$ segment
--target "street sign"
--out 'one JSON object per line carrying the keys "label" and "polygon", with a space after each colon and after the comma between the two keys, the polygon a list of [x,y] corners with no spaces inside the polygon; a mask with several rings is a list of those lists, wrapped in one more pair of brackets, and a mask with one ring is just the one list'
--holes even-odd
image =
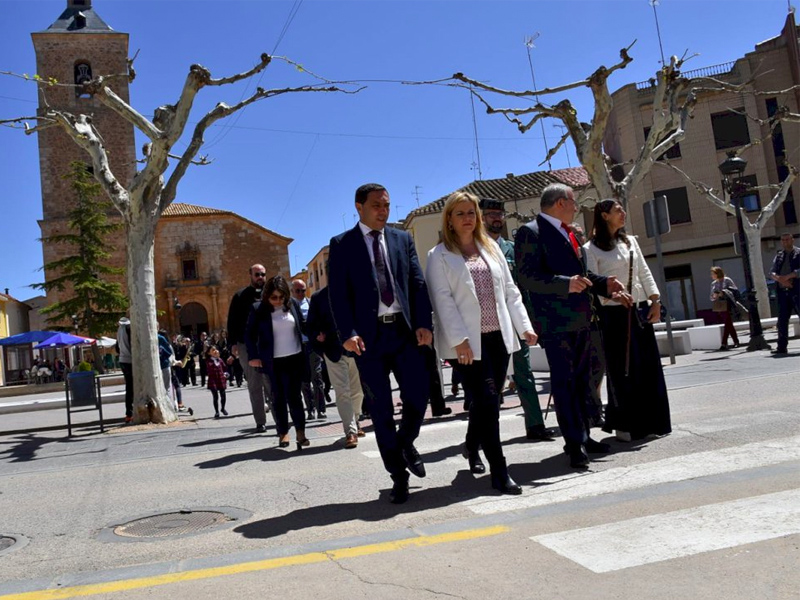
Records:
{"label": "street sign", "polygon": [[667,198],[663,195],[653,200],[645,202],[643,206],[647,238],[655,237],[656,233],[663,235],[669,233],[671,229]]}

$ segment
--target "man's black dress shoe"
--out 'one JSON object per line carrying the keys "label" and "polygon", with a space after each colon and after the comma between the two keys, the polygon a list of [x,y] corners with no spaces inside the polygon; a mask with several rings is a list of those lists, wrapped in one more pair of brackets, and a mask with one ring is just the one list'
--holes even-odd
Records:
{"label": "man's black dress shoe", "polygon": [[432,416],[435,417],[439,417],[448,415],[452,413],[452,408],[448,407],[444,407],[441,411],[432,412]]}
{"label": "man's black dress shoe", "polygon": [[408,469],[411,473],[420,478],[424,478],[426,475],[425,467],[421,457],[415,447],[412,445],[403,450],[403,455],[407,463]]}
{"label": "man's black dress shoe", "polygon": [[565,450],[570,460],[570,467],[578,469],[583,469],[588,468],[590,462],[585,450],[582,446],[569,450]]}
{"label": "man's black dress shoe", "polygon": [[486,468],[481,459],[478,451],[472,452],[467,451],[466,444],[462,447],[462,456],[468,460],[470,471],[474,474],[485,474]]}
{"label": "man's black dress shoe", "polygon": [[514,495],[518,495],[522,494],[522,488],[507,474],[504,479],[492,478],[492,487],[504,494]]}
{"label": "man's black dress shoe", "polygon": [[258,433],[262,433],[266,432],[266,425],[264,424],[258,424],[257,426],[256,424],[255,432]]}
{"label": "man's black dress shoe", "polygon": [[526,433],[526,437],[528,440],[549,441],[554,441],[555,439],[554,435],[552,430],[545,428],[544,425],[537,425],[527,428]]}
{"label": "man's black dress shoe", "polygon": [[611,447],[609,444],[596,441],[590,438],[584,443],[585,452],[596,454],[606,454],[611,452]]}
{"label": "man's black dress shoe", "polygon": [[407,480],[401,480],[399,481],[395,481],[389,495],[390,502],[394,504],[403,504],[409,499],[409,488]]}

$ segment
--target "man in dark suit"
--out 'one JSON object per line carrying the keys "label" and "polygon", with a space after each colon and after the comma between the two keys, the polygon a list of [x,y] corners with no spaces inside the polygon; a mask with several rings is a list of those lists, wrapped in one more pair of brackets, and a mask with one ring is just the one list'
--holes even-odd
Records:
{"label": "man in dark suit", "polygon": [[776,354],[786,354],[788,350],[788,326],[792,311],[800,316],[800,279],[798,279],[798,270],[800,270],[800,248],[794,247],[794,240],[791,233],[784,233],[781,237],[781,248],[774,258],[769,278],[777,282],[776,297],[777,295],[779,313],[777,326],[778,334],[778,340]]}
{"label": "man in dark suit", "polygon": [[[404,503],[408,498],[408,470],[420,478],[425,476],[424,465],[413,443],[418,435],[428,401],[428,380],[424,358],[419,348],[432,342],[432,310],[425,281],[411,237],[408,233],[387,226],[390,209],[389,193],[380,184],[365,184],[356,190],[355,203],[360,219],[356,227],[331,239],[329,259],[329,283],[330,303],[338,335],[344,349],[355,354],[365,398],[365,407],[371,415],[382,460],[394,483],[390,497],[393,503]],[[403,408],[399,430],[395,426],[390,370],[399,384]]]}
{"label": "man in dark suit", "polygon": [[587,468],[589,463],[588,453],[607,453],[611,447],[589,438],[587,402],[591,396],[590,332],[593,316],[592,293],[623,300],[624,288],[614,277],[602,277],[587,271],[585,253],[569,226],[577,210],[573,190],[564,184],[551,184],[544,189],[541,196],[541,212],[535,220],[518,230],[515,241],[515,252],[519,285],[528,292],[534,315],[551,370],[551,385],[558,423],[565,442],[565,451],[573,468]]}

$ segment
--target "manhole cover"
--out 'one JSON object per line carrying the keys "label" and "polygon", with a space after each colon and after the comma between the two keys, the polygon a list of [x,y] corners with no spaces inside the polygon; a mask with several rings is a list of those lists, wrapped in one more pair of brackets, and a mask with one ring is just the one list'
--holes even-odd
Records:
{"label": "manhole cover", "polygon": [[4,536],[0,536],[0,552],[4,551],[14,545],[18,541],[14,538]]}
{"label": "manhole cover", "polygon": [[28,542],[27,538],[19,534],[11,533],[0,533],[0,557],[8,553],[14,552],[26,546]]}
{"label": "manhole cover", "polygon": [[132,521],[114,528],[114,533],[120,536],[142,538],[159,538],[184,535],[188,533],[198,532],[207,528],[226,523],[232,520],[229,516],[221,512],[213,511],[182,511],[156,515]]}
{"label": "manhole cover", "polygon": [[221,506],[203,506],[190,509],[176,509],[157,514],[141,515],[125,523],[111,525],[101,530],[98,536],[100,540],[107,542],[143,542],[183,537],[208,533],[233,526],[237,523],[250,518],[252,513],[243,509]]}

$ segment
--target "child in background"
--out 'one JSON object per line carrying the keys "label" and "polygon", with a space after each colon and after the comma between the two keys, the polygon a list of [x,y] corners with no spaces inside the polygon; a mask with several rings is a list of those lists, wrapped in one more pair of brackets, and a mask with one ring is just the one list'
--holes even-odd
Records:
{"label": "child in background", "polygon": [[215,413],[214,418],[219,420],[220,416],[220,409],[223,416],[229,416],[225,408],[226,402],[226,389],[227,385],[226,372],[226,366],[220,357],[219,349],[215,346],[209,346],[206,353],[207,375],[207,387],[211,391]]}

